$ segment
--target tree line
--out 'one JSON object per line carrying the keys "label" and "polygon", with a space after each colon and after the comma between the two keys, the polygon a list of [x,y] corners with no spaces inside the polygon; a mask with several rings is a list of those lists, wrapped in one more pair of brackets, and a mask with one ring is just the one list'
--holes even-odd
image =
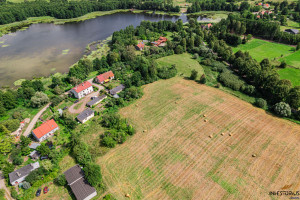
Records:
{"label": "tree line", "polygon": [[98,11],[105,11],[119,9],[129,9],[134,8],[144,10],[158,10],[170,12],[179,12],[179,6],[173,6],[172,2],[169,1],[166,3],[155,1],[148,0],[146,1],[140,0],[136,0],[114,1],[107,0],[105,1],[49,1],[51,2],[43,1],[38,1],[18,3],[0,3],[0,24],[6,24],[24,20],[30,17],[34,17],[49,16],[54,17],[60,19],[64,19],[75,18],[86,14],[91,12]]}

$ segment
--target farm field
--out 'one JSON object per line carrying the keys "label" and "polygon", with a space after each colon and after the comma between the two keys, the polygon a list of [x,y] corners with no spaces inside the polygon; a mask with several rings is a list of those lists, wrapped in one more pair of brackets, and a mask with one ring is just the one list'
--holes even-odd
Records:
{"label": "farm field", "polygon": [[[295,53],[292,51],[292,47],[287,45],[277,43],[269,42],[264,40],[256,39],[252,39],[252,40],[245,44],[240,45],[237,47],[233,48],[233,52],[237,52],[238,50],[247,51],[249,52],[251,56],[259,62],[265,58],[268,58],[270,61],[274,59],[280,59],[282,54],[284,59],[286,57],[284,56],[292,55]],[[293,63],[299,65],[300,68],[300,62],[298,63]]]}
{"label": "farm field", "polygon": [[278,72],[280,76],[281,79],[286,79],[290,80],[294,87],[295,86],[300,86],[300,69],[290,68],[284,68],[286,69],[282,69],[278,70]]}
{"label": "farm field", "polygon": [[101,165],[104,181],[107,187],[107,193],[111,193],[117,200],[126,199],[125,194],[130,194],[131,199],[176,199],[180,200],[189,199],[278,199],[268,195],[269,191],[286,190],[296,191],[300,189],[300,185],[299,156],[300,127],[290,122],[272,116],[257,108],[239,99],[214,88],[198,84],[194,82],[177,77],[167,80],[161,80],[144,87],[144,95],[141,99],[120,111],[121,115],[129,119],[137,130],[136,134],[123,144],[111,150],[105,155],[99,158],[97,162]]}
{"label": "farm field", "polygon": [[198,79],[204,72],[202,66],[199,64],[197,60],[191,59],[193,55],[186,53],[183,54],[176,54],[169,56],[160,58],[156,60],[159,66],[170,66],[174,64],[176,65],[178,72],[178,74],[181,74],[182,76],[189,77],[191,73],[192,70],[194,69],[198,71]]}

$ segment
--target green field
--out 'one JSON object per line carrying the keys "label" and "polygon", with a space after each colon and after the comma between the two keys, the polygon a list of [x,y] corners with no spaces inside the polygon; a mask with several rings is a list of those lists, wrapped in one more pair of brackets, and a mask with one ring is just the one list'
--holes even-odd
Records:
{"label": "green field", "polygon": [[267,58],[275,65],[279,65],[281,61],[285,61],[288,65],[292,66],[285,69],[281,69],[278,71],[281,79],[287,79],[291,81],[293,85],[300,85],[300,51],[293,52],[293,47],[287,45],[276,43],[266,41],[258,39],[253,39],[246,44],[240,45],[234,49],[233,47],[233,52],[237,52],[239,50],[245,51],[249,52],[251,56],[259,62],[265,58]]}
{"label": "green field", "polygon": [[192,57],[192,55],[185,53],[183,54],[173,55],[157,59],[157,64],[158,62],[159,66],[170,66],[174,64],[176,65],[178,72],[181,76],[189,77],[191,74],[191,72],[194,68],[197,72],[198,70],[198,79],[204,72],[202,66],[199,64],[197,60],[191,59]]}
{"label": "green field", "polygon": [[[284,59],[286,56],[290,56],[295,53],[292,51],[293,47],[287,45],[276,43],[270,42],[263,40],[258,39],[254,39],[245,44],[240,45],[237,47],[233,48],[233,52],[237,52],[238,50],[247,51],[249,52],[251,56],[259,62],[265,58],[268,58],[270,61],[275,59],[276,60],[281,59],[282,54]],[[299,59],[299,63],[294,63],[300,66],[300,61]]]}
{"label": "green field", "polygon": [[286,69],[282,69],[278,70],[279,75],[280,73],[280,78],[283,79],[287,79],[291,81],[294,87],[295,86],[300,86],[300,71],[299,69],[291,68],[284,68]]}

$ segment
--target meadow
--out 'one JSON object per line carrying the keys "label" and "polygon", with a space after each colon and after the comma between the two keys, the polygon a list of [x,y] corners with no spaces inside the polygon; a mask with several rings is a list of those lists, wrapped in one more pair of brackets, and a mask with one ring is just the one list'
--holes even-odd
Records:
{"label": "meadow", "polygon": [[186,53],[183,54],[177,54],[165,57],[160,58],[156,61],[160,67],[163,66],[167,66],[176,65],[177,71],[178,69],[178,74],[185,77],[189,77],[191,75],[191,71],[194,70],[198,71],[198,75],[197,79],[200,78],[200,77],[204,72],[202,67],[197,60],[191,59],[193,55]]}
{"label": "meadow", "polygon": [[300,173],[298,169],[299,162],[295,157],[299,156],[300,147],[298,146],[300,127],[288,121],[271,116],[261,109],[255,108],[250,104],[217,89],[177,77],[167,80],[161,80],[144,87],[144,96],[129,106],[121,109],[120,114],[128,119],[138,132],[123,144],[111,150],[105,155],[98,158],[98,162],[101,166],[104,182],[107,188],[107,193],[111,193],[117,199],[127,199],[124,195],[128,193],[132,199],[176,199],[180,200],[191,199],[270,199],[269,192],[285,189],[295,191],[299,186]]}
{"label": "meadow", "polygon": [[233,48],[233,52],[237,52],[238,50],[245,51],[249,52],[250,55],[259,62],[265,58],[268,58],[271,62],[271,63],[275,65],[279,65],[281,61],[285,61],[290,67],[283,69],[278,70],[279,74],[282,79],[287,79],[291,81],[293,85],[299,85],[300,69],[300,51],[293,51],[294,47],[287,45],[276,43],[270,42],[263,40],[257,39],[253,39],[248,42],[237,47]]}

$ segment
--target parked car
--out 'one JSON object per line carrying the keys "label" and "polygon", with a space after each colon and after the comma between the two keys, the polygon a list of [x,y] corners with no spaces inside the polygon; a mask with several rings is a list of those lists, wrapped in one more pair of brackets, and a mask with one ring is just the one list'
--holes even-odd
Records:
{"label": "parked car", "polygon": [[78,103],[79,101],[80,100],[75,100],[74,103]]}
{"label": "parked car", "polygon": [[43,188],[45,189],[43,190],[45,195],[49,190],[49,188],[47,186]]}
{"label": "parked car", "polygon": [[62,109],[64,110],[68,109],[68,106],[67,106]]}
{"label": "parked car", "polygon": [[36,193],[36,197],[39,197],[41,193],[41,188],[39,188]]}
{"label": "parked car", "polygon": [[43,160],[48,159],[48,156],[43,156],[39,159]]}

